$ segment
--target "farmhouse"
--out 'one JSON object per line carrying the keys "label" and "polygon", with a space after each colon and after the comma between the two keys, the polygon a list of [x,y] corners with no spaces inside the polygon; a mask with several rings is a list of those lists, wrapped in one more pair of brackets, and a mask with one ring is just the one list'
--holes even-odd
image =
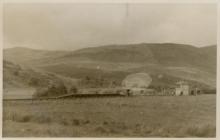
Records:
{"label": "farmhouse", "polygon": [[186,95],[196,95],[200,93],[200,91],[197,87],[193,87],[189,85],[185,82],[181,81],[180,81],[178,82],[177,83],[177,87],[175,89],[175,95],[179,96]]}
{"label": "farmhouse", "polygon": [[186,82],[180,81],[176,83],[177,85],[177,87],[175,89],[175,95],[179,96],[184,95],[189,95],[189,86]]}

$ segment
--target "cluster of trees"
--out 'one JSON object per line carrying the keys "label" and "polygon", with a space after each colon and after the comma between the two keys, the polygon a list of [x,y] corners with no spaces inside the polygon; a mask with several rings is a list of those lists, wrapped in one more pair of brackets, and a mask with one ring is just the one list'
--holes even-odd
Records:
{"label": "cluster of trees", "polygon": [[[51,80],[47,79],[35,78],[31,78],[28,84],[37,88],[36,91],[33,96],[34,98],[47,97],[55,97],[60,95],[69,94],[75,94],[79,93],[79,88],[98,88],[111,87],[115,87],[120,86],[120,83],[122,82],[114,80],[101,77],[97,78],[86,76],[80,80],[79,81],[78,85],[71,85],[69,86],[65,85],[63,81],[61,80]],[[43,85],[41,84],[44,83]],[[49,82],[47,81],[49,80]],[[45,84],[46,83],[48,84]]]}
{"label": "cluster of trees", "polygon": [[115,87],[120,85],[120,82],[117,81],[112,79],[107,79],[102,77],[98,77],[98,78],[86,76],[87,77],[82,78],[79,82],[79,86],[82,87],[89,88],[93,88],[108,87]]}
{"label": "cluster of trees", "polygon": [[62,83],[55,83],[57,84],[52,84],[48,86],[44,87],[40,87],[36,89],[35,93],[33,95],[34,98],[45,97],[53,97],[66,94],[68,93],[66,86]]}

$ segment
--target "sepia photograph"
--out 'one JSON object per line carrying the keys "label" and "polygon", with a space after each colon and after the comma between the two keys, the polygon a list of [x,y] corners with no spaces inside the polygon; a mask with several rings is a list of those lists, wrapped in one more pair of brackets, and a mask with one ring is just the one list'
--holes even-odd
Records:
{"label": "sepia photograph", "polygon": [[2,82],[3,86],[2,105],[2,138],[22,138],[26,137],[47,138],[76,138],[80,137],[93,138],[216,138],[217,134],[216,130],[217,98],[216,90],[217,84],[217,3],[136,3],[132,2],[122,3],[57,3],[53,2],[31,3],[11,3],[3,3],[3,43],[2,52],[3,56],[2,65],[3,77]]}

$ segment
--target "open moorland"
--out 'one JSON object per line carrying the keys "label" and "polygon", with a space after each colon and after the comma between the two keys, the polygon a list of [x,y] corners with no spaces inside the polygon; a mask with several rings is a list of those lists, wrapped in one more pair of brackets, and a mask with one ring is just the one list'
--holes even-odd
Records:
{"label": "open moorland", "polygon": [[70,51],[51,51],[30,49],[30,48],[19,47],[4,49],[3,74],[3,98],[8,100],[3,100],[3,136],[6,137],[215,137],[216,133],[216,94],[204,94],[196,96],[143,96],[121,97],[101,97],[47,100],[20,100],[25,98],[54,97],[76,93],[81,93],[79,89],[96,88],[108,88],[121,87],[123,82],[127,76],[137,73],[147,73],[152,81],[148,88],[153,89],[155,93],[159,93],[165,88],[175,88],[178,81],[185,81],[192,87],[198,87],[204,91],[211,91],[216,92],[216,45],[201,47],[201,48],[185,44],[163,43],[143,43],[139,44],[112,45],[101,46]]}
{"label": "open moorland", "polygon": [[7,100],[3,101],[3,137],[215,137],[216,133],[216,94],[211,95],[187,96],[141,96],[125,97],[81,98],[57,100]]}

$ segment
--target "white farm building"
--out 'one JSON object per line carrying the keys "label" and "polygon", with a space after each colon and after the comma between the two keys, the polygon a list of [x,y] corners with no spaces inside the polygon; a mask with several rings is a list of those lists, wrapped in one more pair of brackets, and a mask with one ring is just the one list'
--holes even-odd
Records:
{"label": "white farm building", "polygon": [[175,89],[175,95],[179,96],[186,95],[196,95],[200,93],[200,91],[197,87],[193,87],[187,84],[186,82],[180,81],[181,82],[177,82],[177,86],[178,85]]}
{"label": "white farm building", "polygon": [[175,91],[175,95],[179,96],[184,95],[189,95],[189,89],[190,91],[189,85],[183,82],[179,82],[181,83],[178,83],[178,87],[176,87]]}

